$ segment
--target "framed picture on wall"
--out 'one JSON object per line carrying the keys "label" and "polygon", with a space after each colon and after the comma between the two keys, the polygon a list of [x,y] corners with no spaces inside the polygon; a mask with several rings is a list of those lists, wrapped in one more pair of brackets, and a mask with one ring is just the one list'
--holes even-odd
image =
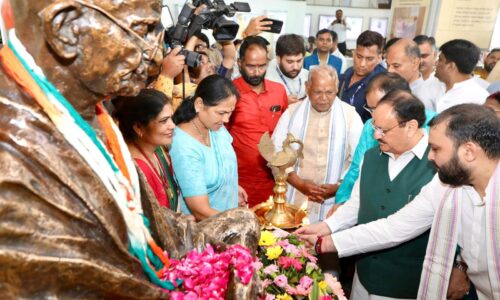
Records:
{"label": "framed picture on wall", "polygon": [[311,28],[311,24],[312,14],[306,14],[304,18],[303,35],[304,36],[307,38],[308,37],[312,34],[310,32]]}
{"label": "framed picture on wall", "polygon": [[328,28],[332,22],[335,18],[335,16],[333,15],[319,15],[318,30],[316,31],[322,30],[320,29]]}
{"label": "framed picture on wall", "polygon": [[370,21],[370,30],[373,31],[380,33],[384,38],[387,36],[388,22],[388,18],[371,18]]}
{"label": "framed picture on wall", "polygon": [[361,33],[362,32],[363,24],[363,17],[346,17],[346,22],[350,27],[351,28],[346,31],[346,40],[356,40]]}

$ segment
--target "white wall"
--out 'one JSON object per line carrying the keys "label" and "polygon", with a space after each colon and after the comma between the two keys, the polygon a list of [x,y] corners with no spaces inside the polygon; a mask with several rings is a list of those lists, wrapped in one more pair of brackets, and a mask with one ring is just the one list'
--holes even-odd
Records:
{"label": "white wall", "polygon": [[[330,6],[306,5],[306,1],[271,0],[247,0],[252,10],[251,14],[259,15],[264,14],[270,11],[287,13],[287,19],[283,33],[290,33],[303,34],[304,19],[306,14],[312,14],[311,23],[310,35],[315,35],[318,29],[319,15],[335,15],[335,11],[340,7],[334,6]],[[352,8],[342,7],[345,16],[358,17],[363,17],[363,31],[369,29],[370,23],[370,18],[374,17],[383,18],[390,18],[390,10],[386,9]],[[163,0],[164,3],[169,5],[175,15],[174,4],[183,5],[185,0]],[[348,48],[355,48],[355,41],[348,41]],[[225,0],[228,4],[233,2],[233,0]],[[246,0],[237,0],[241,2]]]}
{"label": "white wall", "polygon": [[[374,17],[381,18],[390,18],[390,9],[380,9],[358,8],[353,8],[341,7],[344,13],[344,17],[348,16],[353,17],[363,17],[363,27],[362,31],[368,30],[370,25],[370,18]],[[318,30],[319,22],[319,15],[335,15],[335,11],[340,7],[328,6],[316,6],[308,5],[306,8],[306,13],[312,15],[311,24],[311,35],[315,35]],[[348,41],[347,46],[349,50],[355,48],[355,41]]]}

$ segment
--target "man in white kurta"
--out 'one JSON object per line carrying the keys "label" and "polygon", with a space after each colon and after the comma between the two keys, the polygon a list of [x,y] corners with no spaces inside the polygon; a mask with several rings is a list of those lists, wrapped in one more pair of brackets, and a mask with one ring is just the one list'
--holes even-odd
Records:
{"label": "man in white kurta", "polygon": [[[422,189],[415,199],[399,211],[387,218],[354,227],[331,235],[329,224],[333,222],[334,215],[327,221],[302,230],[302,237],[310,242],[313,234],[323,236],[322,251],[338,251],[339,257],[343,257],[392,247],[411,239],[432,227],[421,279],[418,299],[445,299],[456,248],[460,248],[460,258],[468,265],[467,274],[475,286],[480,300],[493,299],[500,299],[500,217],[500,121],[491,110],[477,105],[466,104],[457,106],[445,111],[432,122],[429,141],[431,148],[429,159],[433,160],[438,168],[438,175]],[[350,208],[348,201],[339,211]]]}
{"label": "man in white kurta", "polygon": [[314,68],[310,70],[306,87],[308,96],[304,101],[291,105],[280,119],[272,137],[275,146],[280,150],[283,141],[289,132],[304,143],[304,159],[293,168],[288,169],[288,201],[299,206],[306,202],[311,222],[315,222],[323,219],[331,206],[335,203],[334,196],[344,172],[348,168],[359,139],[363,124],[359,116],[351,105],[347,104],[336,97],[338,81],[336,71],[331,67],[326,65]]}

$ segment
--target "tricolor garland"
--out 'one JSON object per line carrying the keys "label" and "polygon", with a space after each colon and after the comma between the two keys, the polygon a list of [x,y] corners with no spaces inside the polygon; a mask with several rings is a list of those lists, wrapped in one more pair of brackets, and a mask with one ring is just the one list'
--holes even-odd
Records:
{"label": "tricolor garland", "polygon": [[[100,105],[95,108],[98,117],[112,151],[110,154],[93,129],[78,113],[66,99],[46,77],[28,52],[16,36],[14,27],[8,31],[9,42],[0,52],[1,63],[9,75],[30,95],[35,99],[67,141],[73,146],[89,165],[102,182],[117,204],[126,223],[129,242],[129,252],[140,260],[143,270],[153,283],[163,288],[173,290],[174,286],[171,282],[160,280],[157,274],[164,267],[169,267],[169,260],[161,249],[156,244],[152,238],[145,224],[146,220],[142,213],[138,176],[127,147],[117,127],[110,117]],[[113,160],[113,156],[117,159],[118,164]]]}

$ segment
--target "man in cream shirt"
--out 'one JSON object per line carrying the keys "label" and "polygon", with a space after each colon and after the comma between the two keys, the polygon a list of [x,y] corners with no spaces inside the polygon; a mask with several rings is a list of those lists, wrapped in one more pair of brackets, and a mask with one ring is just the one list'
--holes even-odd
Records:
{"label": "man in cream shirt", "polygon": [[335,202],[335,195],[339,182],[350,163],[362,130],[363,124],[355,108],[336,97],[338,82],[336,71],[331,66],[321,65],[311,69],[306,86],[308,97],[304,101],[291,105],[280,118],[272,137],[275,147],[281,150],[282,143],[289,132],[304,143],[304,159],[293,168],[288,169],[288,202],[300,206],[306,201],[311,222],[315,222],[324,219],[329,209]]}

